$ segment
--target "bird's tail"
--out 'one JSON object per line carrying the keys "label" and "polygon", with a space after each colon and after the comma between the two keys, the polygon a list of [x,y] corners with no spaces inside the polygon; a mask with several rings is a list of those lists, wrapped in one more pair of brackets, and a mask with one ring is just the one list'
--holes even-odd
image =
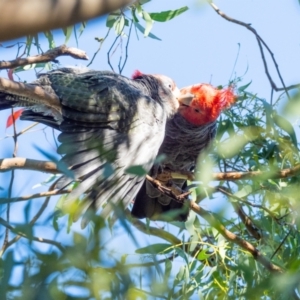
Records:
{"label": "bird's tail", "polygon": [[0,92],[0,110],[3,110],[11,108],[15,106],[18,106],[18,101],[15,97],[15,96],[8,94],[4,92]]}

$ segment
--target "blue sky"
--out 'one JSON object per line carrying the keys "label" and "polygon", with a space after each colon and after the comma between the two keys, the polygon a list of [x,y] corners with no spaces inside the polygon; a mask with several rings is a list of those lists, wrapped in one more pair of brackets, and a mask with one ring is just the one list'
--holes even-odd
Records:
{"label": "blue sky", "polygon": [[[155,23],[152,32],[163,40],[161,41],[145,38],[139,33],[139,41],[133,31],[129,47],[129,56],[123,75],[130,76],[136,68],[145,73],[159,73],[173,77],[179,87],[201,82],[209,82],[215,85],[227,85],[228,81],[238,77],[244,78],[242,84],[252,82],[248,90],[269,101],[271,91],[269,82],[265,74],[258,46],[254,35],[245,28],[229,22],[217,15],[210,6],[203,2],[175,0],[170,1],[154,0],[145,6],[145,11],[152,12],[179,8],[186,5],[190,7],[189,11],[166,23]],[[276,0],[228,0],[215,2],[223,12],[232,17],[252,25],[268,45],[274,54],[286,85],[294,84],[300,82],[299,70],[300,66],[300,6],[297,0],[280,1]],[[49,129],[46,133],[40,131],[22,136],[19,140],[18,156],[45,159],[32,147],[37,144],[48,151],[55,152],[55,145],[51,136]],[[103,38],[107,31],[103,18],[92,22],[79,40],[78,47],[86,51],[90,59],[99,46],[94,37]],[[49,175],[35,172],[23,172],[19,171],[15,183],[13,196],[25,195],[45,190],[43,188],[31,189],[36,184]],[[5,135],[12,133],[11,129],[5,131],[5,123],[10,111],[0,112],[0,117],[3,121],[3,126],[0,125],[1,157],[10,157],[12,152],[12,139],[1,140]],[[106,53],[115,37],[113,31],[110,36],[104,43],[91,68],[99,70],[109,69]],[[23,218],[22,208],[25,204],[13,204],[14,211],[19,212],[12,215],[12,222],[21,222]],[[0,47],[1,59],[13,59],[15,55],[15,48],[5,49]],[[63,57],[58,59],[62,65],[86,65],[86,62]],[[52,237],[56,234],[48,228],[52,222],[47,222],[36,235]],[[271,74],[278,87],[281,85],[269,58],[268,59]],[[19,74],[23,80],[34,80],[34,73],[23,72]],[[7,186],[6,182],[10,177],[9,173],[0,174],[1,186]],[[64,36],[58,31],[55,41],[57,46],[64,42]],[[120,49],[118,47],[112,59],[115,65],[118,60]],[[37,209],[42,200],[32,200],[33,207]],[[18,129],[26,127],[30,123],[18,122]],[[68,45],[76,48],[76,42],[71,39]],[[48,210],[53,209],[56,200],[52,200]],[[0,76],[6,76],[6,71],[1,71]],[[120,240],[116,241],[110,245],[117,246]],[[47,50],[46,40],[42,49]],[[127,39],[123,38],[123,48]],[[124,240],[130,239],[125,235]],[[3,46],[13,43],[9,42]]]}

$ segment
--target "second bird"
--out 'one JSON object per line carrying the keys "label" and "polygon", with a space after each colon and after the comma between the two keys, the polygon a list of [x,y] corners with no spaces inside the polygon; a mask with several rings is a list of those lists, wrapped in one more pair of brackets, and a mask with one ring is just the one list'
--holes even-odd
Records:
{"label": "second bird", "polygon": [[[216,135],[217,124],[216,120],[222,111],[232,105],[236,98],[231,88],[220,90],[215,88],[209,84],[197,84],[181,89],[181,97],[186,99],[181,101],[179,110],[172,119],[167,121],[165,138],[160,148],[159,154],[167,155],[161,166],[162,170],[179,171],[193,171],[195,167],[196,161],[201,151],[207,148]],[[133,217],[142,218],[159,219],[167,213],[171,212],[170,217],[171,220],[186,221],[189,213],[189,208],[182,203],[177,202],[160,192],[146,180],[137,195],[133,206],[132,213]],[[186,180],[180,179],[174,179],[173,181],[176,185],[184,190],[186,187]],[[153,168],[150,174],[156,176],[157,171]]]}

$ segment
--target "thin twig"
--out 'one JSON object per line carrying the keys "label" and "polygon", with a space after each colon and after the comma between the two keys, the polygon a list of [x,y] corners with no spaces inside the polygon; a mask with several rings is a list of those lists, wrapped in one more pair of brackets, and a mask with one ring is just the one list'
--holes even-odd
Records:
{"label": "thin twig", "polygon": [[125,59],[123,64],[121,68],[120,67],[119,65],[119,73],[122,74],[122,72],[126,64],[128,57],[128,47],[131,34],[132,27],[133,25],[133,21],[131,21],[131,23],[129,31],[128,38],[125,49]]}
{"label": "thin twig", "polygon": [[65,189],[63,190],[56,190],[45,192],[38,193],[19,197],[9,198],[0,198],[0,205],[2,204],[19,202],[45,197],[66,194],[70,193],[73,190],[69,189]]}
{"label": "thin twig", "polygon": [[[30,240],[38,241],[38,242],[50,244],[55,246],[63,252],[64,251],[64,247],[59,243],[52,240],[47,239],[39,237],[28,237],[25,233],[21,232],[17,229],[2,218],[0,216],[0,224],[4,226],[10,230],[18,234],[18,236],[14,238],[14,239],[18,237],[18,239],[22,237],[24,237]],[[8,243],[8,247],[6,249],[12,244],[12,240]],[[3,255],[2,250],[1,251],[0,257]],[[15,239],[13,243],[16,241]]]}
{"label": "thin twig", "polygon": [[[64,247],[59,243],[52,240],[42,238],[32,237],[27,237],[25,234],[21,233],[21,235],[18,231],[18,235],[14,237],[14,238],[7,243],[7,246],[5,250],[20,239],[22,237],[23,237],[34,240],[40,242],[50,244],[55,246],[63,252],[64,252]],[[43,204],[39,210],[28,224],[32,226],[35,223],[44,211],[46,208],[50,200],[50,197],[53,195],[49,195],[45,200]],[[50,187],[49,189],[49,193],[52,191],[56,183],[55,181]],[[2,251],[0,257],[4,254],[3,253]],[[6,226],[7,225],[2,224],[2,225]],[[0,218],[0,222],[1,224],[1,220]]]}
{"label": "thin twig", "polygon": [[[272,88],[276,91],[280,91],[284,90],[289,98],[290,98],[288,91],[289,90],[296,87],[299,87],[300,84],[294,85],[292,85],[288,87],[286,87],[280,72],[279,67],[276,60],[275,59],[274,54],[265,42],[257,32],[251,25],[241,21],[235,19],[228,16],[217,7],[212,1],[208,0],[208,2],[211,6],[216,12],[218,14],[223,18],[230,22],[237,24],[246,28],[254,34],[257,40],[262,58],[265,70],[265,72],[268,78]],[[283,87],[282,88],[278,88],[272,78],[269,72],[268,67],[264,53],[263,49],[263,45],[266,48],[270,55],[275,67],[280,80]]]}

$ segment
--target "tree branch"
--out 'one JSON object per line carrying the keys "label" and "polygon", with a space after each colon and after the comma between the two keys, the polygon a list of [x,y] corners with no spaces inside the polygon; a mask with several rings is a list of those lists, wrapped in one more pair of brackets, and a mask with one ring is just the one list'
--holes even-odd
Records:
{"label": "tree branch", "polygon": [[[260,171],[238,172],[225,172],[213,173],[211,176],[212,180],[216,180],[220,181],[222,180],[233,181],[251,179],[262,179],[266,178],[271,179],[280,179],[300,175],[300,164],[298,164],[293,167],[280,170],[268,171]],[[191,172],[183,172],[169,172],[170,178],[176,179],[180,179],[195,180],[195,173]],[[169,171],[163,171],[167,173]]]}
{"label": "tree branch", "polygon": [[57,57],[62,56],[70,56],[76,59],[88,60],[88,56],[87,56],[85,51],[76,48],[68,47],[65,45],[61,45],[61,46],[51,49],[46,52],[42,54],[31,56],[24,58],[18,58],[14,60],[8,61],[0,61],[0,69],[5,69],[18,67],[36,63],[40,63],[52,61],[55,61]]}
{"label": "tree branch", "polygon": [[[275,59],[274,54],[269,47],[256,31],[251,25],[241,21],[235,19],[228,16],[223,12],[210,0],[208,0],[209,3],[218,15],[230,22],[237,24],[246,28],[253,33],[256,37],[259,47],[263,62],[265,70],[265,72],[270,83],[272,88],[276,91],[285,91],[289,99],[288,89],[289,90],[300,86],[300,84],[294,85],[292,85],[288,87],[286,87],[280,72],[279,67],[276,60]],[[278,88],[272,78],[269,72],[267,62],[264,53],[262,45],[266,48],[270,55],[276,69],[279,78],[283,87],[282,88]]]}
{"label": "tree branch", "polygon": [[57,166],[54,162],[48,161],[43,161],[37,160],[18,157],[15,158],[12,158],[0,159],[0,172],[3,172],[15,169],[22,169],[38,171],[55,174],[60,173],[62,172],[58,170]]}
{"label": "tree branch", "polygon": [[25,201],[38,198],[45,197],[54,196],[58,195],[67,194],[71,192],[73,190],[69,189],[66,189],[62,190],[56,190],[45,192],[37,193],[35,194],[18,197],[10,198],[9,199],[5,198],[0,198],[0,204],[3,204],[17,202]]}
{"label": "tree branch", "polygon": [[[239,172],[223,172],[215,173],[211,174],[212,180],[219,181],[225,180],[230,181],[265,178],[271,179],[280,179],[300,175],[300,164],[298,164],[293,167],[280,170],[268,171],[261,171]],[[60,174],[61,172],[58,168],[56,163],[49,161],[43,161],[31,159],[18,157],[14,158],[10,158],[0,159],[0,172],[3,172],[14,169],[25,169],[38,171],[55,174]],[[146,178],[164,193],[168,195],[173,198],[177,198],[182,202],[187,193],[183,195],[173,191],[174,189],[163,186],[159,181],[152,178],[148,175],[146,175]],[[165,170],[164,171],[165,178],[169,177],[171,179],[178,179],[195,180],[195,173],[191,172],[172,172]]]}
{"label": "tree branch", "polygon": [[43,31],[47,31],[53,29],[62,28],[81,22],[98,17],[130,4],[131,0],[55,0],[12,0],[0,0],[0,10],[1,14],[0,23],[0,41],[10,40],[27,35],[33,35]]}
{"label": "tree branch", "polygon": [[273,264],[273,263],[260,253],[260,251],[254,247],[251,243],[241,238],[232,232],[226,229],[224,226],[217,218],[214,214],[203,209],[198,206],[195,202],[190,202],[190,206],[193,211],[203,218],[222,235],[229,241],[239,246],[245,250],[251,253],[254,259],[261,263],[265,268],[274,273],[283,273],[283,269],[278,266]]}

